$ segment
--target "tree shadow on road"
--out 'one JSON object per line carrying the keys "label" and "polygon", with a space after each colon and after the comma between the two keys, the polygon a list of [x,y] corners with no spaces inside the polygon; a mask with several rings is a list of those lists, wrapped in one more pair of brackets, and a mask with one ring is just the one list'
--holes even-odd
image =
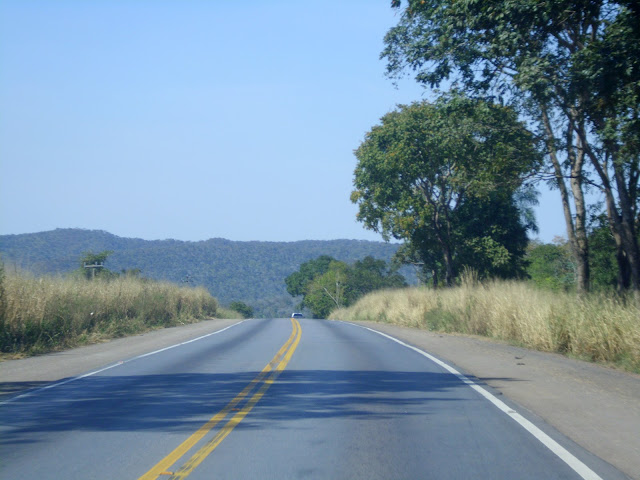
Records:
{"label": "tree shadow on road", "polygon": [[[217,374],[196,373],[138,376],[97,375],[80,379],[51,389],[42,390],[0,407],[0,445],[37,441],[41,433],[73,431],[159,431],[191,433],[223,408],[257,376],[259,372]],[[262,421],[276,420],[280,422],[305,418],[321,418],[344,417],[374,419],[402,415],[428,414],[446,402],[474,399],[470,391],[456,376],[447,373],[321,370],[286,370],[281,374],[249,415],[237,428],[261,428]]]}

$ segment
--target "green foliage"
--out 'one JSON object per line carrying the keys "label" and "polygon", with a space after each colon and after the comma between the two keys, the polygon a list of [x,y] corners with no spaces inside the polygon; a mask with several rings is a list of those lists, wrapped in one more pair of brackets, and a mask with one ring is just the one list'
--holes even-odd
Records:
{"label": "green foliage", "polygon": [[432,88],[448,82],[476,97],[511,105],[519,113],[544,141],[553,184],[559,188],[568,223],[573,222],[567,232],[577,268],[579,291],[589,288],[589,249],[583,191],[587,181],[602,191],[607,202],[608,220],[618,252],[618,287],[630,285],[640,299],[640,249],[638,239],[638,213],[640,209],[640,64],[640,8],[638,2],[601,0],[586,1],[564,0],[539,1],[473,0],[393,0],[392,7],[402,10],[398,24],[387,33],[382,57],[387,59],[387,74],[397,79],[408,70],[414,72],[417,81]]}
{"label": "green foliage", "polygon": [[527,272],[533,283],[540,287],[558,291],[569,291],[575,287],[575,268],[570,251],[566,243],[556,244],[544,244],[532,242],[528,248],[527,257],[529,264],[527,268]]}
{"label": "green foliage", "polygon": [[[332,310],[353,304],[359,298],[372,291],[387,288],[397,288],[406,286],[406,282],[403,276],[397,273],[395,269],[388,268],[384,260],[377,260],[370,256],[356,262],[351,266],[346,263],[325,256],[302,264],[299,271],[292,274],[284,282],[295,287],[289,292],[293,295],[301,290],[303,298],[301,306],[310,310],[315,318],[327,318]],[[303,277],[305,282],[300,282]]]}
{"label": "green foliage", "polygon": [[419,258],[427,275],[437,279],[436,272],[441,270],[447,285],[452,285],[457,272],[466,265],[487,276],[516,277],[523,274],[522,258],[526,244],[526,226],[521,222],[522,214],[516,206],[515,193],[521,188],[524,176],[537,166],[539,159],[532,137],[517,119],[515,112],[507,108],[453,94],[432,103],[422,102],[404,106],[382,117],[382,123],[371,130],[356,152],[358,163],[355,172],[353,202],[359,205],[358,219],[368,228],[382,233],[384,237],[402,239],[412,245],[410,257]]}
{"label": "green foliage", "polygon": [[618,267],[616,257],[616,246],[609,226],[605,224],[601,224],[590,231],[589,240],[589,245],[591,250],[590,259],[591,280],[593,288],[597,290],[614,290],[617,285]]}
{"label": "green foliage", "polygon": [[456,260],[457,266],[456,272],[462,272],[465,267],[473,269],[482,278],[494,277],[506,279],[511,278],[521,278],[525,276],[526,263],[525,256],[528,242],[527,233],[527,227],[523,224],[521,212],[517,207],[512,197],[491,195],[487,198],[464,203],[460,208],[456,217],[461,227],[456,241],[459,246]]}
{"label": "green foliage", "polygon": [[[544,244],[536,242],[531,242],[527,249],[527,259],[529,263],[527,267],[527,274],[536,285],[553,290],[571,291],[575,289],[576,283],[576,267],[567,241],[561,239],[551,244]],[[592,225],[589,231],[589,243],[591,251],[589,262],[591,273],[592,289],[596,291],[612,292],[618,290],[619,294],[618,279],[620,273],[616,256],[617,248],[609,225],[604,215],[596,215],[592,221]]]}
{"label": "green foliage", "polygon": [[336,261],[335,259],[327,255],[323,255],[314,260],[310,260],[301,264],[299,270],[286,277],[285,282],[287,288],[287,292],[294,297],[304,295],[308,285],[314,278],[327,272],[331,263]]}
{"label": "green foliage", "polygon": [[254,314],[253,308],[245,303],[240,301],[233,301],[229,306],[230,309],[239,313],[245,318],[252,318]]}
{"label": "green foliage", "polygon": [[589,242],[591,250],[590,260],[591,276],[593,288],[597,290],[617,290],[620,294],[622,290],[629,288],[629,276],[628,271],[622,271],[629,269],[629,264],[624,257],[617,261],[618,250],[610,227],[605,216],[603,214],[594,216],[589,234]]}
{"label": "green foliage", "polygon": [[91,279],[98,277],[108,278],[116,275],[104,267],[105,260],[114,252],[107,250],[98,253],[88,252],[84,253],[80,261],[80,268],[86,278]]}
{"label": "green foliage", "polygon": [[401,274],[397,273],[397,269],[392,267],[388,267],[384,260],[375,259],[371,256],[367,256],[362,260],[356,261],[350,270],[349,283],[348,300],[350,304],[366,294],[376,290],[391,288],[400,288],[406,286],[406,280]]}
{"label": "green foliage", "polygon": [[345,262],[333,261],[329,265],[327,271],[315,277],[307,284],[304,295],[302,305],[310,310],[315,318],[327,318],[332,310],[347,305],[349,301],[347,294],[349,288],[349,267]]}

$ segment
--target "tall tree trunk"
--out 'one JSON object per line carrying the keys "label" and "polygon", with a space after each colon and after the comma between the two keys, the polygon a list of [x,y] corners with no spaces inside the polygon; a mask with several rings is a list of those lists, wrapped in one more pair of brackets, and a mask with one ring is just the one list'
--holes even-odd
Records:
{"label": "tall tree trunk", "polygon": [[[612,186],[608,174],[608,162],[606,158],[602,165],[593,150],[587,144],[585,150],[601,180],[606,202],[608,220],[616,245],[616,256],[619,268],[618,277],[618,290],[632,288],[636,304],[640,305],[640,250],[637,238],[637,226],[635,222],[633,205],[636,200],[631,192],[635,191],[635,185],[627,185],[624,172],[621,165],[616,159],[618,149],[616,145],[607,145],[606,149],[611,156],[618,200],[618,205],[615,200]],[[576,131],[582,141],[586,138],[586,133],[583,128]]]}
{"label": "tall tree trunk", "polygon": [[617,280],[617,290],[619,294],[630,287],[630,266],[624,250],[622,239],[620,232],[621,228],[620,224],[620,220],[607,176],[606,184],[608,188],[605,189],[605,199],[609,228],[615,243],[616,251],[616,259],[618,267]]}
{"label": "tall tree trunk", "polygon": [[453,265],[453,260],[452,256],[451,251],[448,245],[444,247],[443,258],[445,266],[445,284],[449,287],[453,286],[455,277]]}
{"label": "tall tree trunk", "polygon": [[621,220],[620,224],[621,230],[622,243],[630,268],[631,286],[636,302],[640,305],[640,251],[637,238],[635,221],[632,204],[627,191],[627,186],[624,177],[624,173],[620,165],[614,161],[613,163],[614,173],[620,204]]}
{"label": "tall tree trunk", "polygon": [[584,198],[583,185],[583,172],[585,153],[579,138],[576,143],[576,150],[573,149],[573,140],[574,134],[573,129],[570,129],[567,136],[567,144],[571,168],[571,174],[570,183],[573,196],[576,213],[575,218],[575,250],[574,254],[577,260],[577,290],[581,293],[588,292],[590,288],[590,277],[589,254],[588,239],[586,223],[586,206]]}
{"label": "tall tree trunk", "polygon": [[446,207],[443,208],[444,226],[441,220],[439,206],[437,206],[432,223],[438,242],[442,249],[443,260],[445,268],[445,285],[449,287],[453,286],[455,277],[453,262],[452,248],[450,243],[451,235],[451,224]]}
{"label": "tall tree trunk", "polygon": [[[572,163],[571,176],[571,183],[574,199],[579,198],[582,203],[581,233],[578,235],[571,209],[569,192],[566,185],[561,163],[557,155],[555,144],[555,137],[546,106],[541,106],[542,121],[545,131],[545,140],[548,154],[550,158],[554,171],[557,186],[560,192],[568,240],[573,256],[577,266],[577,289],[579,294],[584,293],[588,290],[589,280],[588,249],[588,244],[586,240],[586,227],[584,223],[584,198],[582,194],[581,173],[574,185],[574,179],[575,169]],[[577,191],[578,197],[574,196]],[[580,235],[580,241],[577,239]]]}

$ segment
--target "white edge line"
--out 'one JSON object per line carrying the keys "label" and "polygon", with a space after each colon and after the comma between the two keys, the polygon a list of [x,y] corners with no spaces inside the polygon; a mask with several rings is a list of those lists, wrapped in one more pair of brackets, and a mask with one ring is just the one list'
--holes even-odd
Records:
{"label": "white edge line", "polygon": [[74,381],[89,377],[132,361],[156,354],[168,350],[200,340],[223,332],[246,321],[244,320],[241,321],[214,332],[209,333],[193,339],[176,344],[144,354],[139,355],[123,361],[118,362],[100,369],[61,381],[28,391],[24,393],[4,401],[0,401],[0,406],[2,406],[33,395],[43,391],[64,385]]}
{"label": "white edge line", "polygon": [[373,329],[361,325],[345,322],[345,323],[365,329],[378,334],[391,340],[424,356],[457,377],[464,383],[469,386],[507,415],[515,421],[563,461],[585,480],[603,480],[596,473],[540,429],[531,422],[486,390],[449,365],[428,353],[391,336]]}

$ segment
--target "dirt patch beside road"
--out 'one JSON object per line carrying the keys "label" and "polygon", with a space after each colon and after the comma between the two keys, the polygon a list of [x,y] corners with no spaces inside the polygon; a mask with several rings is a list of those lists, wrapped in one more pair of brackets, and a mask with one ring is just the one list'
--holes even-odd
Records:
{"label": "dirt patch beside road", "polygon": [[640,479],[640,375],[631,374],[589,363],[570,359],[560,355],[534,351],[516,347],[482,338],[442,334],[421,330],[372,322],[353,322],[378,330],[419,348],[457,367],[498,391],[508,398],[536,414],[569,438],[633,478]]}

